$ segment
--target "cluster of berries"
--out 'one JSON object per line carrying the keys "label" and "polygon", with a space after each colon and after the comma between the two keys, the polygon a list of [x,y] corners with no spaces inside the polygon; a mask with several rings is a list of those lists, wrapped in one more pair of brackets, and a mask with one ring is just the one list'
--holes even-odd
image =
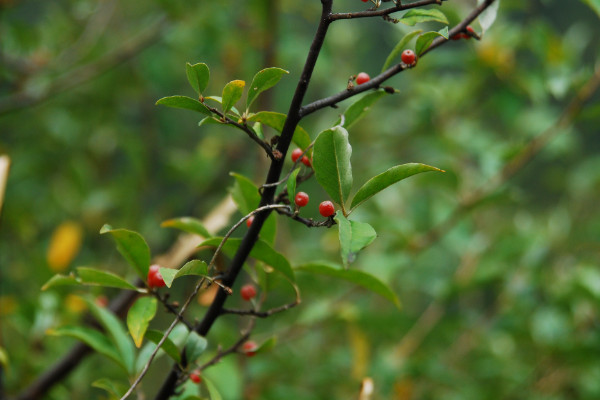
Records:
{"label": "cluster of berries", "polygon": [[466,28],[466,32],[460,32],[452,36],[450,39],[454,40],[467,39],[471,39],[471,37],[478,37],[476,32],[475,31],[471,26],[467,26]]}

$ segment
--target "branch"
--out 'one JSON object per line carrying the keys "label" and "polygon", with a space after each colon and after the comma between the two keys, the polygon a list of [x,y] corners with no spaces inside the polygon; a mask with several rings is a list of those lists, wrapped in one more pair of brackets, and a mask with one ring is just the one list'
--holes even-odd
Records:
{"label": "branch", "polygon": [[295,301],[292,303],[290,303],[264,311],[259,311],[250,309],[246,310],[229,309],[223,308],[221,311],[222,314],[232,314],[246,316],[251,316],[261,318],[266,318],[274,314],[288,310],[296,306],[301,302]]}
{"label": "branch", "polygon": [[370,10],[358,12],[348,13],[335,13],[330,15],[330,20],[332,21],[346,19],[352,19],[385,16],[396,12],[427,5],[435,4],[440,5],[442,4],[442,0],[422,0],[403,5],[399,2],[396,6],[385,9],[377,10]]}

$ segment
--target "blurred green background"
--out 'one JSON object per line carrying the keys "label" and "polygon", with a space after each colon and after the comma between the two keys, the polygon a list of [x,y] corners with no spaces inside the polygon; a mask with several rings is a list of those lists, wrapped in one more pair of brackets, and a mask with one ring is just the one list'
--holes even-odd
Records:
{"label": "blurred green background", "polygon": [[[233,355],[208,372],[226,399],[312,399],[357,398],[360,381],[368,376],[374,380],[376,399],[600,399],[600,206],[600,108],[597,94],[567,128],[562,128],[533,160],[473,204],[455,210],[481,188],[494,183],[494,176],[535,138],[552,127],[575,94],[590,78],[598,61],[600,27],[597,14],[583,2],[502,0],[498,18],[481,42],[461,40],[447,44],[423,58],[416,67],[388,81],[400,93],[383,98],[364,119],[349,130],[356,186],[393,165],[417,161],[443,168],[447,173],[419,175],[392,187],[368,202],[353,217],[375,226],[379,238],[359,256],[353,267],[373,273],[393,288],[403,303],[401,311],[376,295],[332,279],[298,275],[303,301],[299,307],[257,323],[255,338],[278,337],[278,344],[271,352],[249,359]],[[49,328],[80,321],[86,313],[78,294],[115,296],[116,290],[60,288],[41,293],[40,288],[54,273],[85,265],[129,273],[111,240],[97,233],[104,223],[142,232],[155,255],[169,249],[178,233],[159,227],[161,221],[186,214],[201,218],[223,199],[233,181],[228,172],[240,172],[261,184],[268,166],[265,155],[239,132],[212,124],[199,127],[195,113],[155,106],[156,99],[175,94],[194,96],[185,76],[185,63],[206,62],[212,70],[209,92],[219,95],[224,84],[234,79],[250,80],[259,69],[273,65],[291,71],[278,86],[263,95],[262,108],[286,112],[320,13],[320,1],[261,0],[235,1],[58,1],[4,0],[0,2],[0,155],[9,155],[11,166],[0,223],[0,289],[1,343],[10,359],[3,378],[6,392],[15,394],[73,345],[72,339],[44,335]],[[393,45],[412,28],[375,19],[339,21],[332,25],[304,103],[342,91],[350,75],[363,71],[376,76]],[[317,259],[339,261],[337,229],[310,229],[279,217],[277,248],[296,265]],[[47,395],[48,399],[104,399],[106,393],[89,385],[102,376],[124,381],[111,362],[95,354]],[[211,349],[234,341],[242,325],[237,317],[224,317],[208,337]],[[336,121],[340,111],[332,108],[309,116],[301,124],[313,137]],[[450,1],[441,7],[453,25],[470,12],[475,1]],[[170,362],[162,358],[152,369],[142,389],[153,394]],[[314,205],[327,198],[324,191],[311,181],[302,185]],[[337,0],[334,11],[362,10],[367,6],[357,0]],[[289,289],[282,284],[273,291],[268,304],[289,302]],[[171,317],[154,320],[153,328],[165,328]],[[50,251],[53,234],[65,249]],[[317,208],[308,206],[302,215],[318,217]],[[181,285],[174,297],[182,297],[192,286]],[[196,305],[190,314],[201,317],[204,307]],[[440,29],[436,23],[418,28]]]}

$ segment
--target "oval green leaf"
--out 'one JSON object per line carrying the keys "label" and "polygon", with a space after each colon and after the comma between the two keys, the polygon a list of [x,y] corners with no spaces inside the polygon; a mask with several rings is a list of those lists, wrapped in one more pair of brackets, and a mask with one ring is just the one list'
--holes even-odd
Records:
{"label": "oval green leaf", "polygon": [[348,140],[348,132],[342,126],[337,126],[320,133],[315,141],[313,156],[313,167],[316,179],[334,201],[343,206],[349,194],[352,187],[352,170],[350,160],[352,149]]}
{"label": "oval green leaf", "polygon": [[167,287],[170,288],[174,280],[182,276],[192,275],[201,276],[207,276],[208,272],[208,268],[207,264],[203,261],[199,260],[194,260],[187,262],[184,266],[179,269],[166,268],[162,267],[160,268],[160,272],[164,280]]}
{"label": "oval green leaf", "polygon": [[446,17],[442,12],[437,9],[411,9],[400,18],[400,22],[407,25],[412,26],[418,23],[429,22],[440,22],[445,24],[449,23]]}
{"label": "oval green leaf", "polygon": [[[283,255],[272,248],[271,245],[263,240],[259,239],[250,253],[250,257],[254,258],[265,263],[288,278],[291,282],[295,282],[294,273],[288,260]],[[223,251],[229,256],[233,256],[237,250],[241,243],[242,239],[229,238],[223,247]],[[216,247],[221,243],[222,239],[217,237],[207,240],[200,244],[200,246],[211,246]]]}
{"label": "oval green leaf", "polygon": [[[384,90],[376,90],[378,91],[371,92],[367,94],[358,100],[348,107],[344,114],[344,122],[343,126],[348,129],[355,123],[362,118],[379,99],[387,94]],[[341,121],[339,118],[335,125],[339,125]]]}
{"label": "oval green leaf", "polygon": [[239,100],[243,94],[243,90],[245,86],[245,81],[241,80],[235,80],[228,83],[224,88],[222,94],[222,103],[223,113],[227,113]]}
{"label": "oval green leaf", "polygon": [[87,285],[110,287],[139,291],[143,290],[131,284],[121,277],[110,272],[88,267],[78,267],[76,268],[80,283]]}
{"label": "oval green leaf", "polygon": [[287,186],[288,198],[290,199],[294,199],[296,191],[296,185],[297,175],[299,174],[300,170],[299,168],[296,168],[290,175],[287,181]]}
{"label": "oval green leaf", "polygon": [[52,277],[42,286],[41,290],[44,291],[52,287],[58,286],[73,285],[80,285],[81,281],[76,277],[72,274],[66,276],[66,275],[57,274]]}
{"label": "oval green leaf", "polygon": [[186,341],[185,352],[188,363],[194,363],[207,347],[207,340],[194,331],[191,331]]}
{"label": "oval green leaf", "polygon": [[203,63],[198,63],[193,65],[189,63],[186,63],[186,74],[189,82],[193,89],[200,95],[205,89],[209,81],[210,73],[209,69],[207,65]]}
{"label": "oval green leaf", "polygon": [[161,227],[166,227],[178,229],[183,231],[201,236],[205,238],[209,238],[212,236],[208,231],[203,225],[201,221],[195,218],[189,217],[180,217],[167,220],[161,223]]}
{"label": "oval green leaf", "polygon": [[416,36],[420,34],[423,30],[417,30],[408,33],[398,42],[394,48],[390,53],[387,58],[382,68],[382,72],[386,70],[392,63],[405,49],[408,43]]}
{"label": "oval green leaf", "polygon": [[264,69],[258,72],[254,77],[249,88],[246,104],[246,107],[249,108],[252,103],[260,93],[272,87],[277,84],[284,75],[289,73],[289,72],[280,68],[273,67]]}
{"label": "oval green leaf", "polygon": [[436,37],[441,36],[448,40],[448,26],[437,32],[427,32],[421,35],[417,38],[416,45],[416,54],[419,56],[428,49],[431,44]]}
{"label": "oval green leaf", "polygon": [[366,223],[355,221],[351,221],[345,218],[339,210],[334,218],[337,223],[339,228],[339,235],[341,254],[345,266],[354,261],[358,252],[374,241],[377,236],[375,231],[372,226]]}
{"label": "oval green leaf", "polygon": [[139,233],[124,229],[114,229],[109,225],[104,225],[100,231],[101,234],[110,233],[116,242],[117,244],[117,249],[135,270],[142,280],[146,280],[151,258],[150,250],[145,240]]}
{"label": "oval green leaf", "polygon": [[[493,24],[496,19],[498,9],[499,9],[500,0],[496,0],[483,11],[479,16],[478,20],[482,29],[482,33],[485,33]],[[600,3],[596,0],[590,1],[584,1],[597,10],[595,11],[600,14],[599,9],[600,11]],[[477,3],[479,5],[483,4],[484,0],[478,0]]]}
{"label": "oval green leaf", "polygon": [[142,344],[144,336],[146,332],[150,322],[155,316],[157,309],[157,299],[149,296],[144,296],[138,298],[134,304],[130,308],[127,315],[127,326],[137,348],[140,348]]}
{"label": "oval green leaf", "polygon": [[127,391],[128,387],[118,382],[115,382],[107,378],[102,378],[95,381],[90,386],[105,390],[115,398],[120,399]]}
{"label": "oval green leaf", "polygon": [[175,108],[186,109],[199,112],[208,116],[212,115],[209,109],[203,104],[196,100],[186,96],[181,96],[171,96],[162,98],[157,101],[155,105],[163,105],[169,107]]}
{"label": "oval green leaf", "polygon": [[[247,121],[255,122],[259,122],[272,128],[281,133],[287,116],[285,114],[268,111],[261,111],[249,117]],[[295,130],[292,140],[299,148],[305,149],[312,143],[309,135],[302,127],[298,125]]]}
{"label": "oval green leaf", "polygon": [[392,185],[402,180],[414,175],[425,172],[433,171],[444,172],[443,170],[427,165],[419,163],[408,163],[393,167],[367,181],[358,191],[354,197],[351,204],[351,209],[354,209],[374,195]]}
{"label": "oval green leaf", "polygon": [[395,293],[385,284],[373,275],[357,270],[349,270],[341,269],[338,267],[323,263],[311,263],[296,267],[295,271],[305,272],[322,275],[329,276],[347,281],[359,285],[385,298],[390,301],[399,308],[401,307],[401,303]]}
{"label": "oval green leaf", "polygon": [[[180,364],[181,360],[180,353],[178,348],[175,344],[171,339],[167,337],[161,346],[161,349],[175,361]],[[146,331],[145,337],[146,339],[156,344],[158,344],[162,338],[164,334],[159,331],[150,329]]]}

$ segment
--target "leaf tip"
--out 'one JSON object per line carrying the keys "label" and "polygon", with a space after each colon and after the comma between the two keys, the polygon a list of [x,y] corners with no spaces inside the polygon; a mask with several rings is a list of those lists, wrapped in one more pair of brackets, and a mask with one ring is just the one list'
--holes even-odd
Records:
{"label": "leaf tip", "polygon": [[108,224],[104,224],[101,228],[99,232],[100,234],[104,234],[113,230],[112,226]]}

